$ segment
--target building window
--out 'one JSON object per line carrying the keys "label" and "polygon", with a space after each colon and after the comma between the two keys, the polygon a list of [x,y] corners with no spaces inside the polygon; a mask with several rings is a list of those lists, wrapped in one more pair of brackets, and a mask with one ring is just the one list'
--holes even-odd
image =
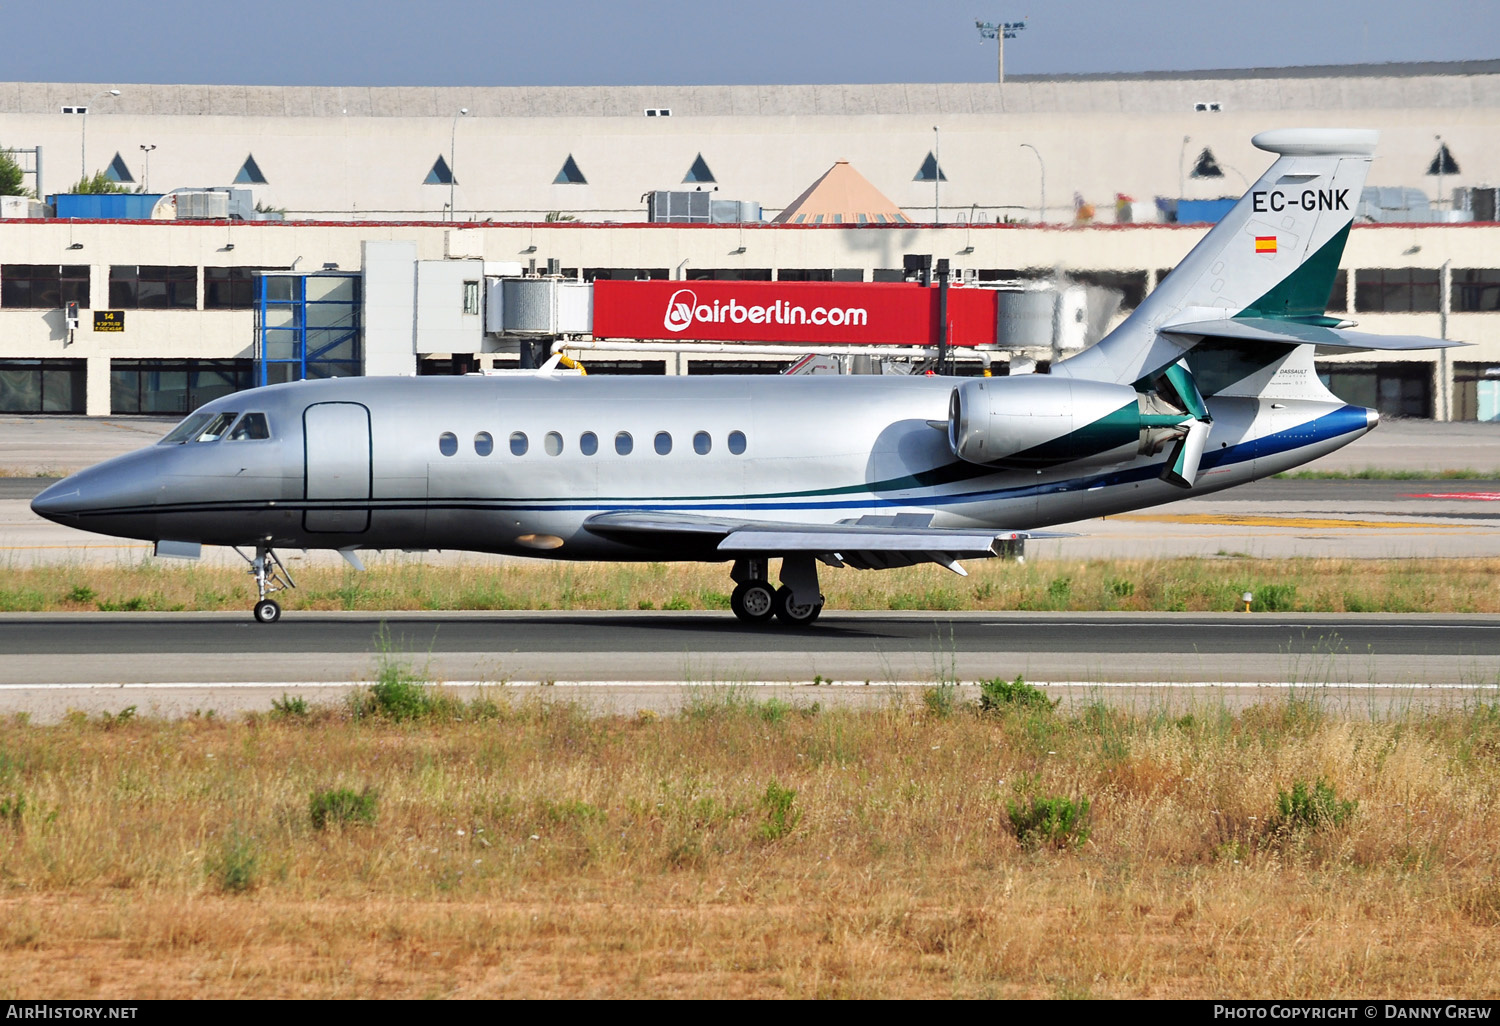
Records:
{"label": "building window", "polygon": [[686,280],[723,280],[772,281],[772,270],[768,268],[689,268],[684,269]]}
{"label": "building window", "polygon": [[213,400],[254,386],[254,360],[110,360],[111,414],[179,414],[187,412]]}
{"label": "building window", "polygon": [[687,172],[683,180],[684,183],[696,183],[701,184],[716,183],[716,179],[708,166],[701,153],[699,153]]}
{"label": "building window", "polygon": [[1461,268],[1452,270],[1452,298],[1453,310],[1457,312],[1492,312],[1500,310],[1500,269],[1488,268]]}
{"label": "building window", "polygon": [[234,184],[267,184],[267,180],[259,168],[252,153],[245,160],[233,179]]}
{"label": "building window", "polygon": [[554,179],[553,184],[587,184],[586,179],[571,153]]}
{"label": "building window", "polygon": [[105,170],[105,176],[108,180],[118,184],[132,184],[136,181],[120,153],[118,151],[111,162]]}
{"label": "building window", "polygon": [[85,412],[85,360],[33,359],[29,360],[0,360],[0,413],[65,413],[81,414]]}
{"label": "building window", "polygon": [[919,182],[930,182],[935,181],[944,182],[948,181],[945,174],[939,165],[935,154],[930,151],[918,170],[913,180]]}
{"label": "building window", "polygon": [[1365,363],[1318,364],[1317,369],[1320,379],[1339,398],[1352,405],[1374,408],[1384,417],[1430,418],[1432,414],[1432,371],[1429,362],[1391,362],[1377,364]]}
{"label": "building window", "polygon": [[666,268],[589,268],[582,268],[582,276],[584,281],[609,280],[666,280],[670,278],[670,271]]}
{"label": "building window", "polygon": [[429,185],[454,185],[458,184],[447,162],[443,156],[439,155],[422,183]]}
{"label": "building window", "polygon": [[89,308],[89,265],[50,265],[0,264],[0,307],[15,309],[58,309],[70,302],[77,302],[81,308]]}
{"label": "building window", "polygon": [[1340,269],[1337,273],[1328,299],[1325,306],[1325,311],[1343,313],[1348,311],[1348,299],[1347,295],[1348,281],[1348,270]]}
{"label": "building window", "polygon": [[137,266],[110,266],[109,306],[116,309],[195,309],[197,305],[197,268],[190,266],[141,265]]}
{"label": "building window", "polygon": [[463,315],[478,315],[480,311],[480,289],[478,280],[465,280],[463,284]]}
{"label": "building window", "polygon": [[1420,268],[1362,268],[1356,271],[1355,301],[1357,312],[1437,312],[1439,308],[1439,270]]}
{"label": "building window", "polygon": [[644,108],[644,116],[649,117],[668,117],[672,116],[672,110],[669,108]]}
{"label": "building window", "polygon": [[1069,276],[1080,283],[1118,291],[1122,296],[1120,310],[1133,310],[1144,299],[1146,284],[1146,274],[1145,270],[1131,271],[1099,270],[1070,271]]}
{"label": "building window", "polygon": [[204,309],[250,309],[256,306],[256,272],[262,268],[238,267],[204,267]]}

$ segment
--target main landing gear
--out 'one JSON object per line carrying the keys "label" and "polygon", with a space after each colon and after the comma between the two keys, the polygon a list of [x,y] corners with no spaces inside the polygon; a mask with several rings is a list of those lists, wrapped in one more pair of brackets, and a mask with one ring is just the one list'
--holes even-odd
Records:
{"label": "main landing gear", "polygon": [[269,546],[258,544],[253,560],[235,546],[235,551],[250,564],[249,574],[255,578],[259,598],[253,607],[254,618],[261,623],[273,623],[281,619],[281,605],[268,595],[296,586],[285,566]]}
{"label": "main landing gear", "polygon": [[788,556],[783,559],[780,588],[773,588],[768,578],[768,560],[764,558],[742,558],[735,562],[730,577],[737,583],[730,597],[731,609],[739,620],[749,623],[765,623],[775,616],[783,625],[798,627],[812,624],[822,611],[824,599],[819,590],[816,567],[811,556]]}

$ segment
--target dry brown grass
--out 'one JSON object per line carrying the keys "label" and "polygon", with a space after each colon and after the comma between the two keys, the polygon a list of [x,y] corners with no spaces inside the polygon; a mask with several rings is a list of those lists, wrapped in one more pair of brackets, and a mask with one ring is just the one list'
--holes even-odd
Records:
{"label": "dry brown grass", "polygon": [[[404,724],[337,711],[236,721],[5,723],[0,738],[0,997],[67,996],[1284,996],[1489,994],[1500,984],[1499,710],[1365,722],[1331,718],[1303,697],[1233,715],[1224,710],[989,714],[914,701],[871,712],[800,710],[728,689],[701,691],[680,716],[599,717],[571,704],[495,699]],[[1090,797],[1091,839],[1079,849],[1022,848],[1009,826],[1007,802],[1029,794]],[[1359,806],[1347,825],[1278,832],[1267,826],[1279,789],[1321,778]],[[375,825],[315,830],[308,813],[311,792],[345,787],[379,794]],[[770,780],[795,790],[800,821],[779,841],[766,837],[764,795]]]}
{"label": "dry brown grass", "polygon": [[[825,571],[821,580],[831,608],[911,610],[1107,610],[1220,611],[1238,609],[1241,592],[1255,592],[1257,609],[1344,612],[1500,612],[1500,593],[1492,584],[1500,573],[1500,559],[1260,559],[1228,557],[1125,560],[974,561],[966,579],[931,565],[876,573]],[[430,565],[408,557],[371,557],[367,573],[336,566],[297,567],[298,589],[277,595],[287,608],[317,610],[508,609],[728,609],[728,565],[513,562]],[[85,564],[7,567],[0,579],[0,611],[241,609],[252,595],[246,575],[234,566],[146,560],[109,566]]]}

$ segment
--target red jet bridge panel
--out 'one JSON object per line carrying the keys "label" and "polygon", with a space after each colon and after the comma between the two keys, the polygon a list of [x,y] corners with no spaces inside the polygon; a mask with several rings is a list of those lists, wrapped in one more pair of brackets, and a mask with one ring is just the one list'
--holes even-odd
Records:
{"label": "red jet bridge panel", "polygon": [[[699,281],[632,281],[598,280],[593,285],[593,336],[597,338],[759,342],[772,343],[937,345],[938,288],[906,283],[835,283]],[[995,344],[997,299],[994,290],[952,287],[948,290],[949,343],[958,346]]]}

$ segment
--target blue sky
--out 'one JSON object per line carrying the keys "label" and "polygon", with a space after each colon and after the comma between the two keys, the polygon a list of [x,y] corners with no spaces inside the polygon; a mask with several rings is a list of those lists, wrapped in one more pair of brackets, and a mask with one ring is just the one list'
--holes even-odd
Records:
{"label": "blue sky", "polygon": [[1500,4],[1493,0],[1373,0],[1327,3],[1304,0],[1258,0],[1254,3],[1093,0],[646,0],[458,0],[334,2],[330,0],[159,0],[131,5],[85,0],[0,1],[0,79],[15,81],[303,85],[645,85],[991,81],[995,73],[995,43],[980,41],[974,21],[1026,21],[1027,29],[1006,48],[1007,71],[1017,73],[1165,70],[1334,63],[1500,58]]}

